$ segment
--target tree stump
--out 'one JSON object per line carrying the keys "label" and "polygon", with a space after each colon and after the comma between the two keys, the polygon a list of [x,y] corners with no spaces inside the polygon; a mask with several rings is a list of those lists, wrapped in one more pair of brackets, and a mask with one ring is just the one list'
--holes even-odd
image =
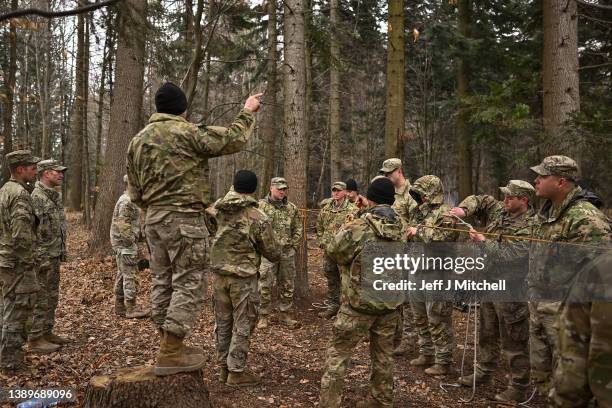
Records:
{"label": "tree stump", "polygon": [[110,375],[92,377],[86,390],[84,408],[197,408],[206,408],[211,407],[208,391],[204,383],[202,370],[192,372],[160,377],[154,375],[153,367],[145,366],[121,369]]}

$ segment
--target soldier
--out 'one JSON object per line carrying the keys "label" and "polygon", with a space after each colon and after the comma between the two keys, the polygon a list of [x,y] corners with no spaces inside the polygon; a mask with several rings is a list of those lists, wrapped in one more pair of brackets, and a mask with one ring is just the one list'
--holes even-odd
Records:
{"label": "soldier", "polygon": [[342,304],[334,323],[333,337],[327,351],[324,373],[321,380],[320,408],[333,408],[341,406],[343,379],[353,351],[364,337],[369,337],[372,370],[370,381],[370,392],[366,401],[359,401],[357,407],[389,407],[393,405],[393,373],[394,369],[393,346],[395,333],[399,318],[398,308],[402,302],[384,301],[375,301],[371,296],[364,296],[363,289],[359,283],[362,275],[361,262],[361,249],[369,242],[396,242],[405,240],[405,231],[402,223],[391,206],[394,200],[394,187],[388,179],[379,179],[368,187],[367,198],[370,207],[360,211],[358,217],[343,226],[327,247],[327,253],[337,264],[342,266]]}
{"label": "soldier", "polygon": [[137,306],[136,301],[138,290],[138,279],[136,275],[138,268],[138,242],[140,234],[140,212],[138,207],[130,201],[127,191],[127,174],[124,178],[126,189],[116,203],[113,214],[110,231],[110,238],[117,265],[117,273],[115,283],[115,314],[131,319],[150,316],[150,311]]}
{"label": "soldier", "polygon": [[[391,158],[384,161],[380,171],[380,173],[389,179],[393,183],[395,190],[395,201],[393,205],[394,209],[400,216],[405,228],[407,228],[411,212],[417,207],[416,203],[409,192],[411,186],[409,180],[404,177],[401,160],[397,158]],[[400,322],[395,342],[397,346],[395,350],[395,355],[400,355],[404,354],[413,348],[415,336],[412,323],[413,317],[410,306],[407,304],[401,309],[400,318]]]}
{"label": "soldier", "polygon": [[[316,230],[320,248],[326,248],[347,218],[347,216],[357,211],[357,208],[350,201],[346,199],[346,183],[337,180],[332,186],[332,200],[327,203],[321,210],[317,219]],[[323,267],[328,286],[327,301],[327,309],[317,314],[322,318],[328,319],[335,316],[340,306],[340,273],[337,264],[325,253]]]}
{"label": "soldier", "polygon": [[261,302],[260,319],[257,327],[261,329],[268,327],[268,318],[271,306],[271,290],[274,280],[277,281],[279,296],[280,322],[292,329],[297,328],[298,322],[291,317],[291,311],[293,307],[293,301],[295,274],[295,254],[301,243],[302,235],[302,229],[298,209],[295,205],[287,200],[288,185],[285,179],[281,177],[276,177],[271,180],[270,192],[265,198],[259,201],[259,207],[272,221],[272,227],[276,240],[280,247],[281,253],[281,260],[275,263],[271,262],[264,257],[261,262],[258,286]]}
{"label": "soldier", "polygon": [[57,350],[60,345],[67,344],[69,340],[53,333],[55,318],[55,312],[58,304],[60,280],[60,263],[65,260],[66,224],[61,195],[56,189],[61,186],[66,168],[54,160],[44,160],[37,163],[38,179],[31,195],[35,214],[39,221],[37,232],[37,245],[36,249],[38,264],[38,282],[40,286],[34,311],[32,325],[29,335],[28,348],[31,352],[46,353]]}
{"label": "soldier", "polygon": [[33,156],[29,150],[18,150],[6,155],[5,159],[11,175],[10,179],[0,189],[0,287],[2,287],[2,301],[3,322],[0,344],[0,369],[9,373],[19,370],[23,364],[23,355],[22,347],[26,341],[26,323],[34,308],[39,288],[35,269],[36,259],[34,246],[36,242],[35,216],[31,197],[24,184],[36,180],[38,157]]}
{"label": "soldier", "polygon": [[359,194],[358,184],[353,178],[348,178],[345,183],[347,187],[346,192],[347,199],[357,207],[358,209],[367,208],[368,204],[366,198]]}
{"label": "soldier", "polygon": [[213,301],[215,318],[216,347],[220,369],[220,381],[232,386],[247,386],[259,383],[258,375],[246,369],[246,361],[250,343],[250,337],[257,322],[259,305],[259,297],[257,287],[257,277],[262,255],[272,262],[277,264],[282,258],[272,230],[272,220],[258,208],[258,202],[253,196],[257,186],[257,177],[252,171],[242,170],[235,174],[232,190],[214,204],[212,212],[217,228],[211,248],[210,262],[213,273]]}
{"label": "soldier", "polygon": [[[498,341],[501,340],[501,350],[510,367],[510,383],[505,391],[494,396],[500,402],[521,402],[525,400],[525,392],[529,382],[529,312],[526,302],[502,302],[498,303],[482,302],[480,306],[479,321],[479,362],[476,368],[476,384],[489,382],[499,359],[499,348]],[[531,204],[535,190],[530,183],[520,180],[510,180],[507,186],[499,188],[504,195],[503,203],[487,195],[473,195],[466,198],[455,208],[451,209],[451,214],[461,217],[482,216],[488,220],[486,233],[517,236],[530,234],[529,227],[534,214]],[[495,266],[509,272],[503,276],[508,280],[513,274],[516,281],[525,277],[517,276],[517,271],[528,259],[528,241],[512,243],[486,239],[484,235],[473,232],[471,234],[473,241],[482,242],[485,252],[491,254],[489,258],[497,261]],[[474,374],[458,378],[461,385],[473,386]]]}
{"label": "soldier", "polygon": [[[419,357],[410,361],[411,366],[429,366],[424,372],[430,375],[442,375],[449,374],[453,360],[454,339],[452,321],[452,303],[447,301],[429,301],[426,294],[413,295],[410,300],[413,316],[413,322],[418,333]],[[410,214],[409,225],[419,225],[419,229],[413,226],[408,228],[408,236],[410,240],[423,243],[438,242],[455,242],[459,236],[457,232],[430,227],[454,228],[455,222],[447,215],[451,208],[443,202],[443,186],[441,181],[437,176],[427,175],[416,180],[409,190],[418,206]]]}
{"label": "soldier", "polygon": [[[559,242],[579,242],[583,244],[598,244],[610,242],[610,226],[606,217],[596,206],[599,202],[598,197],[578,186],[579,168],[574,160],[566,156],[555,155],[546,157],[541,164],[530,168],[537,174],[535,181],[536,196],[546,200],[540,211],[536,215],[533,234],[539,238]],[[531,376],[542,395],[548,396],[551,387],[550,383],[555,365],[558,359],[558,328],[561,300],[565,297],[568,285],[574,279],[577,268],[569,268],[557,262],[556,252],[547,247],[540,251],[531,250],[528,280],[530,299],[535,299],[529,303],[530,311],[530,342]],[[569,376],[568,381],[574,381],[573,376]]]}
{"label": "soldier", "polygon": [[155,101],[157,111],[149,120],[149,124],[134,137],[129,145],[127,159],[128,191],[131,202],[146,210],[145,223],[145,233],[151,253],[150,267],[152,276],[152,320],[159,330],[161,339],[155,367],[155,375],[166,375],[200,369],[205,363],[205,357],[200,353],[195,354],[183,345],[184,339],[190,332],[203,303],[204,287],[205,251],[208,232],[205,227],[203,211],[211,201],[208,177],[208,158],[234,153],[242,149],[249,139],[254,121],[253,114],[259,107],[258,95],[250,96],[230,128],[208,126],[200,127],[186,121],[187,100],[182,90],[173,84],[167,82],[156,92]]}

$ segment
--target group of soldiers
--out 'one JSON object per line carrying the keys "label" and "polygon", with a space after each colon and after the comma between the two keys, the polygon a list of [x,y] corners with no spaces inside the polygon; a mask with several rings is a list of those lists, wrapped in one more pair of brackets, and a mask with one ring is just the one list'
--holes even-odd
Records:
{"label": "group of soldiers", "polygon": [[[206,361],[201,349],[184,344],[203,307],[207,270],[211,271],[219,381],[233,387],[259,384],[260,377],[246,367],[253,329],[267,329],[272,321],[272,282],[277,281],[279,300],[278,321],[290,330],[301,326],[292,313],[296,254],[304,236],[298,208],[287,200],[288,182],[275,176],[265,199],[256,200],[257,176],[247,169],[236,172],[229,192],[213,203],[208,176],[208,159],[241,151],[251,135],[261,94],[250,96],[229,128],[195,125],[186,120],[187,101],[182,89],[168,82],[155,93],[156,110],[145,127],[131,140],[127,154],[126,190],[115,206],[110,236],[117,262],[115,311],[128,318],[151,317],[161,339],[153,371],[160,376],[202,369]],[[385,159],[378,176],[371,180],[364,196],[359,194],[355,180],[332,182],[330,199],[322,201],[317,221],[317,237],[324,254],[323,271],[328,286],[325,308],[318,316],[335,321],[321,381],[320,407],[337,407],[341,404],[343,379],[354,349],[363,338],[368,336],[373,368],[369,395],[358,407],[393,406],[395,356],[405,354],[417,338],[418,356],[409,362],[432,376],[452,375],[454,340],[451,303],[428,298],[427,293],[412,296],[406,301],[373,301],[363,294],[361,252],[368,242],[454,242],[464,238],[479,244],[485,251],[502,252],[502,263],[529,255],[527,244],[512,246],[512,253],[503,253],[501,239],[491,239],[491,234],[585,244],[610,245],[610,222],[594,203],[593,195],[578,186],[579,170],[575,161],[565,156],[551,156],[535,167],[535,187],[523,180],[512,180],[502,188],[503,202],[486,195],[466,197],[455,209],[444,203],[444,187],[438,176],[426,175],[412,183],[404,176],[401,159]],[[501,402],[525,401],[530,381],[556,406],[586,406],[591,401],[610,406],[612,338],[610,303],[575,304],[537,301],[507,303],[480,304],[478,364],[473,374],[458,378],[463,386],[489,381],[502,353],[511,368],[508,387],[494,397]],[[21,347],[25,342],[25,316],[34,309],[34,320],[27,345],[34,350],[55,350],[64,339],[53,334],[53,317],[57,299],[59,262],[64,258],[65,222],[58,193],[54,192],[66,169],[53,161],[40,161],[24,150],[5,155],[13,178],[0,190],[0,280],[4,302],[0,366],[12,368],[22,361]],[[142,233],[146,238],[152,282],[150,312],[136,305],[138,241]],[[550,290],[551,276],[558,274],[544,258],[530,263],[528,278],[530,291]],[[474,216],[486,218],[485,232],[459,230],[459,219]],[[546,201],[539,213],[534,210],[535,196]],[[25,185],[40,177],[31,196]]]}
{"label": "group of soldiers", "polygon": [[[0,301],[0,323],[2,328],[0,343],[0,370],[13,372],[22,368],[24,355],[23,347],[27,345],[28,352],[45,354],[56,351],[70,340],[54,333],[55,315],[59,297],[60,263],[65,260],[66,225],[61,196],[56,188],[61,185],[66,168],[54,160],[42,160],[27,150],[18,150],[4,155],[11,177],[0,189],[0,287],[2,294]],[[31,325],[25,326],[31,319]]]}

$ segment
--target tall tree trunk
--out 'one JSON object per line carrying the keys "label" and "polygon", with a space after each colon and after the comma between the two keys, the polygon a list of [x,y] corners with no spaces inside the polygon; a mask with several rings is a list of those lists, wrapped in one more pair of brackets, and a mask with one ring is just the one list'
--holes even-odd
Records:
{"label": "tall tree trunk", "polygon": [[[17,65],[16,50],[17,46],[16,35],[17,37],[15,21],[10,19],[8,34],[6,40],[8,47],[8,71],[5,76],[4,89],[6,97],[4,100],[3,121],[3,131],[4,153],[10,153],[13,149],[13,125],[14,97],[16,81],[16,73]],[[0,183],[1,184],[8,180],[10,175],[4,159],[2,162],[2,176]],[[11,9],[15,11],[18,7],[18,0],[12,0],[11,5]]]}
{"label": "tall tree trunk", "polygon": [[[469,59],[464,56],[459,56],[457,66],[457,97],[459,100],[459,110],[457,118],[457,126],[456,130],[457,134],[458,158],[458,188],[459,200],[463,200],[467,196],[472,194],[472,146],[471,133],[469,127],[469,114],[464,105],[465,98],[469,95],[469,88],[470,74],[468,62]],[[468,38],[469,34],[471,7],[471,0],[458,0],[458,28],[459,32],[463,37]]]}
{"label": "tall tree trunk", "polygon": [[83,84],[84,88],[83,101],[83,155],[82,159],[83,163],[83,198],[84,215],[83,219],[84,223],[87,227],[91,227],[91,179],[89,143],[88,118],[89,106],[89,75],[90,53],[90,17],[86,14],[85,23],[86,28],[85,33],[85,44],[83,66]]}
{"label": "tall tree trunk", "polygon": [[126,170],[126,152],[130,141],[139,130],[141,126],[141,115],[145,60],[145,39],[147,31],[147,23],[146,18],[147,0],[128,0],[119,4],[120,9],[118,26],[120,30],[118,40],[116,60],[116,85],[111,105],[109,135],[102,174],[106,176],[101,180],[100,193],[97,209],[94,216],[92,237],[90,243],[90,249],[102,253],[109,249],[109,237],[110,225],[114,205],[124,189],[123,176]]}
{"label": "tall tree trunk", "polygon": [[567,131],[566,123],[570,118],[572,114],[580,110],[577,37],[577,5],[575,0],[544,0],[543,5],[544,34],[543,67],[543,117],[544,131],[548,144],[548,153],[552,153],[555,146],[562,142],[567,142],[564,137]]}
{"label": "tall tree trunk", "polygon": [[[184,87],[187,98],[188,111],[191,112],[191,108],[196,92],[199,71],[201,67],[204,54],[203,45],[203,33],[201,23],[204,5],[204,0],[197,0],[196,12],[195,16],[192,9],[193,5],[191,0],[186,2],[187,10],[186,14],[188,22],[187,37],[189,45],[191,43],[190,36],[194,42],[193,53],[188,70],[185,76],[185,83]],[[210,10],[212,10],[212,1],[211,6]],[[212,12],[208,14],[213,15]]]}
{"label": "tall tree trunk", "polygon": [[340,62],[340,48],[338,39],[339,23],[339,19],[338,14],[339,10],[339,0],[330,0],[330,30],[331,34],[330,41],[330,79],[329,102],[329,126],[330,148],[330,177],[332,183],[342,179],[341,137],[340,130],[340,72],[339,68]]}
{"label": "tall tree trunk", "polygon": [[404,90],[404,71],[405,57],[404,50],[405,46],[404,23],[404,8],[402,0],[388,0],[388,37],[387,56],[386,99],[385,138],[385,158],[400,157],[402,152],[402,140],[404,128],[405,91]]}
{"label": "tall tree trunk", "polygon": [[[307,175],[306,184],[308,190],[310,186],[308,164],[310,163],[311,147],[310,139],[312,98],[312,38],[311,34],[312,20],[312,0],[304,0],[304,43],[305,65],[305,106],[304,110],[305,122],[304,126],[305,138],[305,144],[308,148],[306,150]],[[325,163],[323,157],[321,163]]]}
{"label": "tall tree trunk", "polygon": [[[290,199],[300,208],[305,208],[307,204],[307,165],[306,161],[307,149],[305,129],[306,129],[305,104],[305,64],[304,35],[304,8],[302,0],[284,0],[284,66],[283,75],[284,106],[285,160],[284,174],[290,187]],[[296,296],[303,298],[307,296],[309,291],[308,284],[306,245],[302,245],[300,257],[301,261],[296,278]]]}
{"label": "tall tree trunk", "polygon": [[265,195],[269,188],[270,180],[273,176],[274,154],[276,139],[277,91],[278,93],[277,74],[277,61],[278,57],[277,46],[277,16],[276,9],[277,5],[276,0],[268,0],[267,6],[268,10],[267,44],[268,48],[267,59],[267,87],[265,97],[266,106],[263,112],[262,128],[264,148],[263,149],[264,154],[263,175],[262,180],[260,180],[260,194]]}
{"label": "tall tree trunk", "polygon": [[[71,128],[69,145],[70,155],[70,164],[68,177],[69,181],[68,187],[68,206],[71,210],[76,211],[80,210],[82,205],[83,181],[83,160],[84,108],[85,92],[84,73],[85,37],[85,14],[79,14],[77,18],[77,49],[75,73],[75,97],[71,122]],[[83,5],[83,1],[79,0],[79,5]]]}

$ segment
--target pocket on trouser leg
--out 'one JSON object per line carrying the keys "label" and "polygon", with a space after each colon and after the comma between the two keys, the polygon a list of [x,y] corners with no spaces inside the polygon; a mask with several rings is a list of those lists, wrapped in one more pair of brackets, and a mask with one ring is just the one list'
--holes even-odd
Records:
{"label": "pocket on trouser leg", "polygon": [[205,264],[206,240],[207,234],[203,227],[200,227],[192,225],[180,225],[179,227],[182,243],[181,242],[182,255],[179,264],[185,268],[201,268],[203,271]]}

